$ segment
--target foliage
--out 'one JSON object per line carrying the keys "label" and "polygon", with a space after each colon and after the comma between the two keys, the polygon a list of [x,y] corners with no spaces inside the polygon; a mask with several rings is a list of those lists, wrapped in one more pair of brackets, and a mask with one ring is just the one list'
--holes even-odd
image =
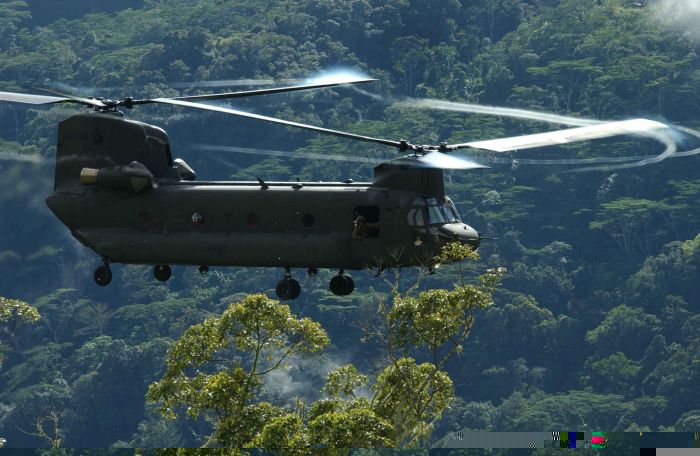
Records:
{"label": "foliage", "polygon": [[220,317],[213,317],[188,329],[185,333],[168,351],[166,372],[163,378],[149,387],[147,398],[150,402],[159,402],[161,411],[165,416],[175,417],[184,407],[187,415],[196,418],[202,415],[216,427],[207,444],[215,443],[236,447],[248,445],[255,440],[262,427],[282,411],[266,403],[250,403],[258,394],[265,374],[282,367],[286,358],[297,353],[314,353],[329,343],[328,337],[319,324],[307,318],[296,319],[287,306],[260,294],[246,296],[241,302],[230,305]]}
{"label": "foliage", "polygon": [[[142,403],[149,384],[166,378],[165,351],[190,327],[222,314],[234,303],[275,283],[279,271],[249,268],[213,270],[206,276],[178,267],[168,284],[154,283],[149,266],[114,266],[115,280],[106,290],[94,286],[89,278],[97,262],[51,215],[43,200],[51,191],[56,124],[80,109],[63,104],[31,109],[4,103],[0,109],[0,206],[0,291],[38,309],[40,320],[26,307],[0,305],[0,334],[3,364],[0,374],[0,427],[9,447],[50,446],[35,434],[38,417],[49,435],[52,410],[59,415],[62,446],[199,447],[212,432],[240,436],[246,443],[300,453],[323,441],[329,453],[364,440],[374,446],[432,445],[448,432],[464,429],[559,429],[597,426],[608,430],[697,428],[698,333],[700,253],[697,157],[675,158],[619,169],[605,159],[658,154],[662,147],[653,139],[620,138],[498,156],[470,151],[493,167],[487,171],[446,173],[446,188],[464,220],[482,233],[481,256],[487,267],[509,266],[504,288],[470,308],[460,299],[478,297],[475,270],[448,257],[408,295],[362,271],[353,274],[358,285],[353,295],[338,300],[327,291],[328,270],[313,278],[300,277],[304,292],[289,311],[321,323],[335,344],[308,360],[290,353],[266,381],[251,381],[241,417],[219,422],[196,385],[224,397],[227,388],[244,395],[241,384],[226,379],[247,379],[255,355],[240,350],[230,329],[227,346],[214,349],[208,362],[182,371],[183,393],[200,401],[198,419],[188,419],[185,404],[174,406],[175,420],[156,415]],[[697,128],[699,68],[697,32],[686,26],[698,21],[687,11],[674,11],[680,22],[660,21],[654,8],[620,0],[345,0],[331,1],[37,0],[0,3],[0,90],[25,91],[37,86],[84,96],[177,96],[215,91],[206,83],[231,84],[230,91],[252,78],[270,84],[343,65],[367,72],[379,81],[358,91],[339,89],[236,100],[238,108],[389,139],[406,138],[416,143],[461,142],[549,130],[554,127],[517,119],[441,111],[432,99],[499,105],[602,119],[648,117]],[[207,179],[245,178],[321,180],[371,179],[373,160],[391,153],[383,148],[221,116],[163,107],[145,107],[127,115],[167,129],[173,150]],[[366,157],[366,163],[260,157],[248,154],[202,155],[193,144],[216,142],[243,147]],[[590,160],[604,169],[582,172],[529,159]],[[270,368],[283,354],[273,343],[259,367]],[[401,407],[398,398],[416,396],[422,410]],[[677,136],[681,150],[693,150],[696,139]],[[404,268],[399,281],[404,286],[417,276]],[[381,379],[404,389],[391,391],[377,382]],[[424,401],[436,387],[440,402]],[[194,455],[195,448],[162,451]],[[188,349],[208,351],[205,343]]]}
{"label": "foliage", "polygon": [[[9,326],[9,332],[12,333],[19,322],[25,322],[32,323],[37,321],[40,317],[39,313],[36,308],[31,306],[24,301],[2,297],[0,297],[0,324]],[[0,352],[0,366],[2,366],[3,356]]]}
{"label": "foliage", "polygon": [[[149,387],[147,401],[158,403],[163,416],[174,418],[184,411],[192,418],[204,417],[214,429],[204,446],[215,444],[237,448],[259,446],[270,449],[282,449],[293,454],[304,454],[313,444],[335,449],[362,446],[417,446],[426,441],[438,420],[453,398],[453,384],[448,374],[440,369],[457,352],[473,326],[475,311],[492,305],[492,294],[504,270],[490,270],[479,277],[479,285],[461,285],[452,290],[434,290],[419,293],[415,298],[399,293],[399,283],[394,284],[394,303],[388,311],[380,302],[379,313],[385,332],[377,330],[370,335],[386,342],[390,362],[373,380],[370,399],[357,393],[366,386],[368,378],[353,365],[343,365],[328,373],[322,392],[324,396],[310,406],[308,415],[296,410],[290,411],[257,399],[263,394],[264,376],[284,367],[281,362],[297,353],[313,353],[327,345],[329,340],[319,324],[307,318],[297,319],[288,307],[261,294],[247,296],[240,302],[229,306],[223,314],[191,327],[168,351],[167,369],[163,378]],[[466,258],[477,258],[470,248],[452,244],[444,247],[440,260],[458,262]],[[413,349],[423,349],[433,354],[433,361],[420,364],[407,354]],[[445,352],[439,360],[436,353],[446,346]]]}

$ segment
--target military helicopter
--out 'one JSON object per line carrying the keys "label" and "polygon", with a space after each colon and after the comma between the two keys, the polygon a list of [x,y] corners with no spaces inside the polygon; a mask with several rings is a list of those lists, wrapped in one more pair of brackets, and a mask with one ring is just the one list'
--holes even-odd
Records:
{"label": "military helicopter", "polygon": [[[353,278],[344,271],[371,268],[378,272],[390,267],[415,266],[436,267],[436,255],[444,244],[457,241],[478,248],[482,237],[477,230],[462,222],[454,205],[445,193],[443,172],[447,169],[471,170],[488,167],[449,153],[463,148],[503,152],[627,134],[637,135],[668,127],[646,118],[612,122],[530,135],[455,144],[419,145],[403,140],[388,140],[289,121],[202,102],[364,83],[373,79],[356,79],[184,97],[116,100],[78,97],[54,92],[50,95],[0,92],[0,101],[30,104],[76,103],[90,107],[93,111],[72,115],[58,124],[54,192],[46,198],[47,205],[77,240],[95,252],[103,261],[94,271],[94,282],[104,287],[112,280],[111,263],[154,265],[154,278],[165,283],[172,275],[171,265],[195,265],[203,275],[213,266],[281,267],[285,271],[275,290],[281,300],[297,299],[302,288],[292,276],[292,268],[305,268],[311,277],[322,267],[339,271],[329,282],[330,292],[343,297],[354,290]],[[195,171],[181,159],[173,157],[167,133],[162,128],[126,118],[119,109],[154,103],[213,111],[395,148],[404,155],[377,165],[372,182],[321,182],[207,181],[197,180]]]}

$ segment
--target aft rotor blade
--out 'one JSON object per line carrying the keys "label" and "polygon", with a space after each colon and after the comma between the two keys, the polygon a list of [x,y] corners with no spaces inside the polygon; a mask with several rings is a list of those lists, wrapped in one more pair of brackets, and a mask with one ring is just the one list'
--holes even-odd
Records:
{"label": "aft rotor blade", "polygon": [[95,107],[107,107],[107,105],[99,99],[89,98],[85,98],[63,93],[46,88],[36,88],[38,90],[53,94],[66,99],[65,101],[73,102],[87,105]]}
{"label": "aft rotor blade", "polygon": [[528,135],[473,142],[447,146],[454,149],[472,148],[503,152],[547,146],[564,144],[594,139],[598,139],[621,135],[642,135],[648,132],[668,128],[666,124],[646,119],[639,119],[611,122],[588,126],[554,131],[550,132]]}
{"label": "aft rotor blade", "polygon": [[459,157],[448,155],[443,152],[432,151],[422,155],[411,155],[390,161],[393,164],[403,165],[412,168],[447,169],[455,169],[464,170],[488,168],[488,166],[483,165],[474,161]]}
{"label": "aft rotor blade", "polygon": [[[39,95],[19,93],[9,92],[0,92],[0,101],[16,102],[21,103],[38,105],[39,104],[49,104],[54,103],[69,102],[81,104],[98,107],[107,107],[101,100],[84,98],[61,94],[55,94],[60,96]],[[49,89],[44,91],[52,93]]]}
{"label": "aft rotor blade", "polygon": [[191,102],[182,100],[166,98],[157,98],[152,100],[153,102],[194,108],[224,113],[255,119],[288,126],[295,127],[318,132],[361,141],[375,143],[400,148],[403,146],[400,142],[366,136],[314,126],[270,117],[223,107]]}
{"label": "aft rotor blade", "polygon": [[[347,79],[322,83],[313,83],[283,87],[273,88],[259,89],[244,91],[221,93],[199,95],[180,97],[173,97],[172,100],[199,102],[200,101],[228,99],[280,93],[315,89],[331,87],[343,85],[367,83],[376,81],[376,79]],[[133,100],[132,105],[152,103],[157,101],[150,99],[144,99],[142,100]]]}
{"label": "aft rotor blade", "polygon": [[43,104],[57,103],[61,102],[72,101],[69,97],[61,97],[42,95],[27,94],[10,92],[0,92],[0,101],[13,102],[38,105]]}

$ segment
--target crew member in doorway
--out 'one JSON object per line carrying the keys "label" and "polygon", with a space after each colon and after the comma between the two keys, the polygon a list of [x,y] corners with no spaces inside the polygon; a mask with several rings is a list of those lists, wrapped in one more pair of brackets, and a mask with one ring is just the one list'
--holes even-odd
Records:
{"label": "crew member in doorway", "polygon": [[353,223],[352,239],[361,239],[369,237],[371,232],[371,228],[378,228],[380,224],[376,223],[369,223],[364,215],[360,214],[355,219]]}

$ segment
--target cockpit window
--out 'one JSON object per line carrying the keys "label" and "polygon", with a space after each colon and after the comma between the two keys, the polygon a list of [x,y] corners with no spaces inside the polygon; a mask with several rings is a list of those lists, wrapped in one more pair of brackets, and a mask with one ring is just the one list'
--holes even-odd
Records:
{"label": "cockpit window", "polygon": [[429,223],[432,224],[444,223],[446,222],[443,211],[441,206],[428,206],[428,215]]}
{"label": "cockpit window", "polygon": [[425,226],[424,208],[411,208],[408,213],[408,222],[410,226],[416,226],[420,227]]}
{"label": "cockpit window", "polygon": [[445,213],[445,216],[448,223],[457,222],[461,222],[459,215],[452,201],[446,198],[443,206],[442,206]]}
{"label": "cockpit window", "polygon": [[446,198],[441,202],[434,198],[418,198],[413,203],[413,208],[408,211],[408,221],[410,226],[419,227],[436,224],[453,223],[461,221],[458,213],[452,201]]}

